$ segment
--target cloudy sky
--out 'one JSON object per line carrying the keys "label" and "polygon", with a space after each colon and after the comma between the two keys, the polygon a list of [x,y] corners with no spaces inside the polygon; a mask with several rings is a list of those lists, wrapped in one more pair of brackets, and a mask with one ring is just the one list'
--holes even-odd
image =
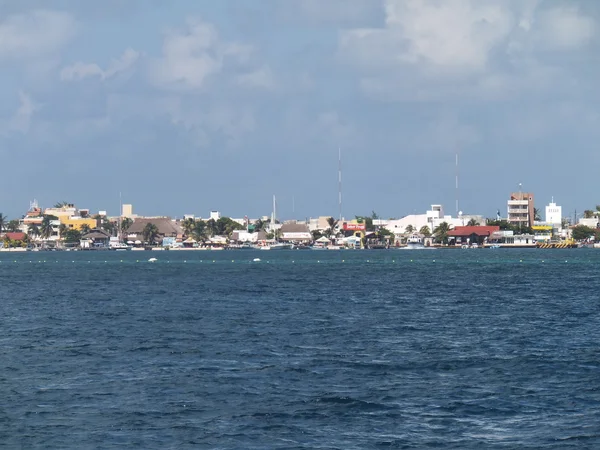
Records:
{"label": "cloudy sky", "polygon": [[498,208],[505,212],[507,196],[521,185],[535,194],[538,207],[554,198],[569,213],[599,204],[600,122],[598,81],[600,77],[600,2],[578,0],[297,0],[128,0],[0,0],[0,211],[12,217],[23,214],[34,197],[44,207],[63,200],[116,215],[120,196],[140,214],[207,215],[212,208],[233,216],[270,214],[273,193],[278,197],[278,216],[285,218],[338,214],[337,176],[338,148],[342,147],[344,215],[367,214],[374,210],[386,218],[424,211],[433,203],[443,203],[448,212],[455,213],[455,153],[460,155],[460,210],[493,216]]}

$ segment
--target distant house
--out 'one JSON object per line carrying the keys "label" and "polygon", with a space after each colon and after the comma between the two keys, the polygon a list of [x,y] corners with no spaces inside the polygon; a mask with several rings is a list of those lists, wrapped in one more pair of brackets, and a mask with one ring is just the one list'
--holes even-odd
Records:
{"label": "distant house", "polygon": [[26,234],[22,232],[7,232],[4,234],[4,238],[13,241],[25,241],[26,239]]}
{"label": "distant house", "polygon": [[458,226],[448,232],[448,238],[454,238],[455,243],[470,244],[475,244],[481,245],[490,238],[492,234],[500,230],[499,226]]}
{"label": "distant house", "polygon": [[285,223],[281,226],[280,233],[281,233],[280,238],[281,240],[293,242],[304,242],[312,240],[312,235],[307,224],[289,223]]}
{"label": "distant house", "polygon": [[88,233],[84,234],[81,238],[81,248],[105,247],[109,247],[110,240],[110,236],[111,235],[100,229],[93,229]]}
{"label": "distant house", "polygon": [[165,237],[174,237],[179,241],[183,239],[184,231],[177,223],[169,218],[136,218],[131,226],[127,230],[128,239],[138,239],[142,237],[144,228],[150,223],[155,225],[158,230],[159,240]]}
{"label": "distant house", "polygon": [[25,233],[21,232],[8,232],[3,235],[2,240],[0,240],[0,248],[23,247],[27,244],[26,243],[27,237]]}

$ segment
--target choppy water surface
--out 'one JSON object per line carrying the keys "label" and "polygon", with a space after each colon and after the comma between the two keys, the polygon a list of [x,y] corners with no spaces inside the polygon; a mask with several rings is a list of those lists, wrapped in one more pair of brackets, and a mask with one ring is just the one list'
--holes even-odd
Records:
{"label": "choppy water surface", "polygon": [[340,448],[404,448],[436,446],[446,448],[600,448],[600,252],[591,250],[480,250],[314,252],[310,251],[138,252],[0,253],[0,446],[19,448]]}

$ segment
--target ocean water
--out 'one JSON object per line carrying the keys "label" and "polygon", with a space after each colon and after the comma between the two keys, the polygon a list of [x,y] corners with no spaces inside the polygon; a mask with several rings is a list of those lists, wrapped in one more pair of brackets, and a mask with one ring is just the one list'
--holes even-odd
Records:
{"label": "ocean water", "polygon": [[284,448],[355,449],[374,448],[600,448],[600,252],[592,250],[479,250],[369,251],[74,252],[0,253],[0,448],[138,448],[177,449],[198,448],[247,449]]}

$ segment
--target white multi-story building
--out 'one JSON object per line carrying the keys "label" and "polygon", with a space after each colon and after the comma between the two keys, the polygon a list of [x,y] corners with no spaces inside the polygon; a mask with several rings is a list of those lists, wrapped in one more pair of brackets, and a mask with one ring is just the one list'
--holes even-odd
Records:
{"label": "white multi-story building", "polygon": [[553,197],[551,203],[545,207],[545,223],[549,224],[561,226],[562,222],[562,207],[554,203]]}
{"label": "white multi-story building", "polygon": [[419,232],[425,225],[432,233],[441,223],[445,222],[449,224],[451,228],[458,226],[466,226],[472,219],[480,225],[485,225],[485,218],[480,215],[465,215],[459,212],[459,217],[454,217],[444,214],[443,206],[439,204],[431,205],[431,209],[424,214],[415,214],[406,216],[400,219],[388,221],[386,228],[395,234],[401,234],[406,233],[409,226],[415,231]]}

